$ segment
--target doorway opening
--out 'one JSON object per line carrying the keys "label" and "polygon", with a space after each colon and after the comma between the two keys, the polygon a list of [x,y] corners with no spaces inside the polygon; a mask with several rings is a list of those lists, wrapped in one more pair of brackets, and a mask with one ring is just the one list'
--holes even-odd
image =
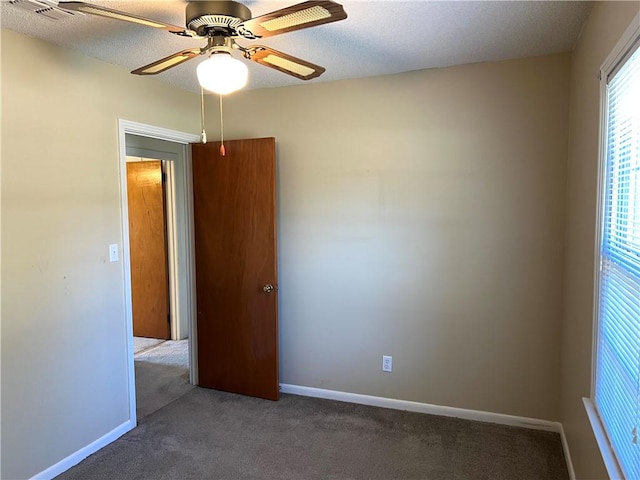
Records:
{"label": "doorway opening", "polygon": [[[120,120],[120,167],[123,240],[122,253],[124,276],[127,331],[130,416],[134,421],[151,413],[181,396],[197,384],[197,364],[193,267],[193,244],[190,143],[198,141],[198,136]],[[152,243],[159,246],[154,257],[150,255]],[[147,326],[150,317],[152,324]]]}

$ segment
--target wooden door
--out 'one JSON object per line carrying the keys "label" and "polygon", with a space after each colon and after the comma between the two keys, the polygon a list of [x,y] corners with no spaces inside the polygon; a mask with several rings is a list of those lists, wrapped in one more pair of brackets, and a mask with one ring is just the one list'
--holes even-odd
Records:
{"label": "wooden door", "polygon": [[197,311],[198,370],[200,386],[275,400],[279,399],[277,329],[276,206],[275,179],[275,138],[226,141],[226,156],[220,156],[220,142],[192,145]]}
{"label": "wooden door", "polygon": [[170,338],[167,253],[165,195],[161,161],[127,162],[127,182],[131,275],[132,310],[133,314],[133,332],[135,336],[166,339]]}

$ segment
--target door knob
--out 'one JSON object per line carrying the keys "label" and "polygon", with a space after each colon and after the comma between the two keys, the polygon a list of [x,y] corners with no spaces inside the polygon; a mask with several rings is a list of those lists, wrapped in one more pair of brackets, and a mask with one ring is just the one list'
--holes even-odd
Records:
{"label": "door knob", "polygon": [[267,284],[263,286],[263,291],[266,293],[271,293],[274,289],[273,285],[269,284]]}

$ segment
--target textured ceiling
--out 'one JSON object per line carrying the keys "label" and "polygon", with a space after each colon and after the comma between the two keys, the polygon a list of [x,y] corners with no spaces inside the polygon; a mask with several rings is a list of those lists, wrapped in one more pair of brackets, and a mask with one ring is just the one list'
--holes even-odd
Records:
{"label": "textured ceiling", "polygon": [[[483,1],[378,1],[346,0],[341,2],[349,16],[346,20],[256,41],[239,40],[240,45],[263,44],[323,66],[327,71],[316,82],[387,74],[470,63],[528,57],[569,51],[573,49],[590,9],[590,2],[572,1],[501,2]],[[2,27],[58,44],[130,70],[137,68],[183,49],[204,46],[203,40],[180,37],[159,30],[89,15],[54,21],[17,8],[2,0],[0,15]],[[185,1],[120,1],[88,0],[93,3],[181,26],[185,24],[184,13]],[[302,81],[249,61],[249,89],[301,84]],[[197,63],[205,58],[197,58],[156,76],[160,80],[189,91],[199,92],[195,71]],[[296,0],[290,2],[254,0],[243,2],[256,16],[300,2]]]}

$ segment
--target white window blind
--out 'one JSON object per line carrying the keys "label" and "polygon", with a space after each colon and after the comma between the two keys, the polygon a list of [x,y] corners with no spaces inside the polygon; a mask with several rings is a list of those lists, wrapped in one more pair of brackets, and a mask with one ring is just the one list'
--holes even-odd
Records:
{"label": "white window blind", "polygon": [[640,51],[636,43],[635,51],[614,69],[608,80],[606,99],[606,155],[603,166],[600,266],[598,290],[598,318],[594,402],[622,472],[628,480],[640,480]]}

